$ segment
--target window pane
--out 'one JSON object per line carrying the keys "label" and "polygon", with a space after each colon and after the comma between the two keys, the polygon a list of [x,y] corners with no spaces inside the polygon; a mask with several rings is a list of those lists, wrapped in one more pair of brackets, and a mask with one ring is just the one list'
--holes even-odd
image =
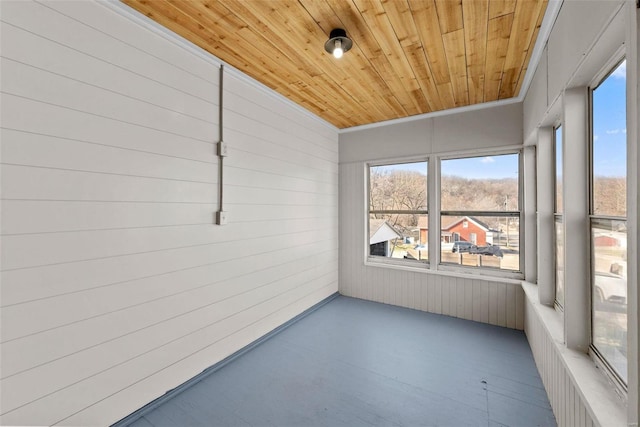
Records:
{"label": "window pane", "polygon": [[599,215],[626,217],[626,61],[618,66],[609,77],[602,82],[593,92],[593,213]]}
{"label": "window pane", "polygon": [[428,261],[428,255],[427,241],[428,235],[428,216],[416,214],[371,214],[369,221],[369,255],[391,258],[402,259],[413,259],[423,261]]}
{"label": "window pane", "polygon": [[564,240],[562,216],[555,216],[555,261],[556,283],[556,302],[562,307],[564,307],[565,298],[564,285]]}
{"label": "window pane", "polygon": [[370,167],[370,210],[427,210],[427,162],[416,162]]}
{"label": "window pane", "polygon": [[563,157],[562,134],[562,129],[560,125],[559,127],[555,129],[555,213],[563,213],[562,192],[562,161]]}
{"label": "window pane", "polygon": [[445,211],[461,211],[465,210],[482,211],[518,211],[518,182],[519,160],[518,154],[502,155],[445,160],[441,161],[441,209]]}
{"label": "window pane", "polygon": [[519,271],[519,217],[500,217],[446,216],[442,215],[441,220],[441,263],[480,267],[491,267],[506,270]]}
{"label": "window pane", "polygon": [[626,221],[598,220],[593,220],[591,228],[593,252],[593,267],[594,271],[592,292],[593,314],[593,345],[625,382],[627,381],[627,240]]}

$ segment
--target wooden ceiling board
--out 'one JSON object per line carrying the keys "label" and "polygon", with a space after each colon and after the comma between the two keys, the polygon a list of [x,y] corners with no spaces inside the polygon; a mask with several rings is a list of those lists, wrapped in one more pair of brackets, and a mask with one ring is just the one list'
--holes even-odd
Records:
{"label": "wooden ceiling board", "polygon": [[497,17],[509,14],[514,14],[517,0],[490,0],[489,13],[489,19],[497,18]]}
{"label": "wooden ceiling board", "polygon": [[395,31],[402,48],[417,79],[417,82],[425,97],[428,104],[428,108],[432,111],[437,111],[443,109],[432,72],[424,50],[422,44],[410,6],[406,0],[384,1],[383,4],[384,8]]}
{"label": "wooden ceiling board", "polygon": [[541,5],[540,3],[529,1],[521,1],[516,4],[516,9],[514,13],[514,20],[512,28],[518,31],[512,31],[509,40],[509,44],[505,60],[503,76],[500,89],[500,99],[506,98],[513,94],[517,85],[517,80],[524,65],[524,60],[535,31],[538,15]]}
{"label": "wooden ceiling board", "polygon": [[487,35],[489,4],[489,0],[463,0],[465,44],[465,49],[467,60],[467,74],[469,97],[469,104],[475,104],[484,102],[484,94],[485,66],[487,42]]}
{"label": "wooden ceiling board", "polygon": [[[122,0],[123,2],[336,126],[343,128],[410,116],[518,96],[546,8],[547,0],[172,0]],[[323,46],[332,28],[344,28],[353,42],[353,48],[338,60],[324,50]]]}
{"label": "wooden ceiling board", "polygon": [[409,115],[416,115],[428,108],[428,104],[421,90],[413,94],[411,93],[420,87],[402,47],[396,35],[389,19],[381,3],[376,1],[358,0],[354,0],[355,4],[375,38],[375,42],[381,47],[382,53],[388,58],[394,72],[391,78],[395,78],[399,80],[409,102],[403,105]]}
{"label": "wooden ceiling board", "polygon": [[443,35],[444,46],[447,53],[447,59],[449,66],[449,72],[452,78],[452,82],[454,97],[455,107],[459,107],[469,105],[467,77],[467,70],[465,50],[464,29],[450,32]]}
{"label": "wooden ceiling board", "polygon": [[461,0],[435,0],[441,32],[442,34],[446,34],[463,29],[462,3]]}
{"label": "wooden ceiling board", "polygon": [[446,83],[450,83],[451,79],[449,73],[447,61],[442,40],[442,35],[439,29],[439,22],[434,0],[409,0],[409,4],[412,11],[418,32],[437,85],[441,85]]}
{"label": "wooden ceiling board", "polygon": [[513,14],[506,14],[489,20],[488,26],[487,47],[487,53],[485,65],[485,72],[484,101],[487,102],[498,100],[503,68],[507,52],[509,41],[509,37],[513,22]]}

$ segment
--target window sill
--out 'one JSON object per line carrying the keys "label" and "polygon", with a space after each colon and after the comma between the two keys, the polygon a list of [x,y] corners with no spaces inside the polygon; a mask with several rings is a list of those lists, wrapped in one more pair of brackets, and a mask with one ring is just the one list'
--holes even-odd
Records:
{"label": "window sill", "polygon": [[522,286],[526,296],[555,346],[556,351],[590,415],[599,425],[614,427],[627,425],[626,403],[616,394],[614,385],[608,382],[607,378],[596,366],[588,354],[569,349],[564,344],[563,316],[553,308],[540,304],[538,297],[538,286],[527,282],[522,282]]}
{"label": "window sill", "polygon": [[516,285],[520,286],[522,282],[521,278],[507,277],[491,274],[491,271],[469,270],[470,269],[450,267],[445,269],[436,269],[428,263],[396,261],[374,258],[376,257],[366,257],[364,264],[365,266],[379,268],[388,268],[405,271],[408,271],[441,276],[454,277],[467,279],[486,280],[494,282]]}
{"label": "window sill", "polygon": [[406,260],[400,259],[369,256],[365,260],[365,266],[382,267],[419,272],[426,272],[430,271],[430,264],[427,262],[423,262],[415,260]]}

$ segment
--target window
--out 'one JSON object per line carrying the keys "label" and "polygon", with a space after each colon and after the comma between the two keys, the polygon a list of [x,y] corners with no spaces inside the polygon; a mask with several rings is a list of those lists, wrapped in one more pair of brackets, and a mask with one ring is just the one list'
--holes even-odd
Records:
{"label": "window", "polygon": [[626,192],[626,62],[622,61],[591,93],[592,108],[591,151],[591,199],[590,226],[591,230],[592,318],[592,349],[607,365],[621,382],[627,383],[627,231]]}
{"label": "window", "polygon": [[516,272],[520,271],[520,190],[519,174],[520,157],[518,153],[441,160],[441,225],[441,264],[488,268]]}
{"label": "window", "polygon": [[380,259],[412,260],[422,262],[428,262],[428,221],[427,198],[427,161],[403,163],[369,166],[369,247],[368,256]]}
{"label": "window", "polygon": [[563,157],[562,132],[562,127],[558,126],[554,130],[555,173],[555,198],[554,209],[555,231],[555,259],[556,293],[555,302],[560,308],[564,307],[564,246],[563,213],[563,196],[562,187],[563,183],[562,179]]}

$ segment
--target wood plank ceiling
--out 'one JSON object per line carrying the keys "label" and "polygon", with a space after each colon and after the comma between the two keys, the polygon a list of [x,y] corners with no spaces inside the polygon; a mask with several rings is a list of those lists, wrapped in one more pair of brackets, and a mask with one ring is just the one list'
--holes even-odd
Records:
{"label": "wood plank ceiling", "polygon": [[[166,0],[122,0],[123,2],[338,127],[344,128],[514,97],[519,94],[548,0]],[[324,51],[323,46],[332,28],[344,28],[353,42],[353,48],[339,60]]]}

